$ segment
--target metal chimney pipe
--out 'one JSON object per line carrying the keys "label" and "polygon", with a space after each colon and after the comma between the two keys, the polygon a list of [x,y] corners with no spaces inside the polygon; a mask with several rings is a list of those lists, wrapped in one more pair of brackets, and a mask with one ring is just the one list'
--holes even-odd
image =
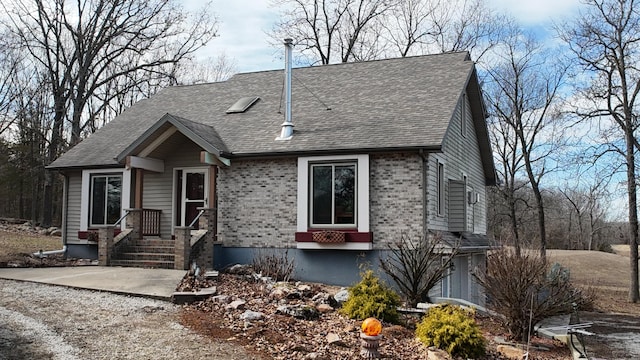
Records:
{"label": "metal chimney pipe", "polygon": [[292,47],[293,49],[292,39],[288,38],[284,39],[285,51],[285,120],[282,125],[281,134],[276,140],[288,140],[292,138],[293,132],[293,128],[291,106],[291,97],[292,63]]}

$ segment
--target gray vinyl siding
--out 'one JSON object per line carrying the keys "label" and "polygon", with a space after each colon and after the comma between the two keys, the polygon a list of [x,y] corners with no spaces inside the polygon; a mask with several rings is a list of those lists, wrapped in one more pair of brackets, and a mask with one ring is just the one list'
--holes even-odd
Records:
{"label": "gray vinyl siding", "polygon": [[[162,145],[164,152],[168,155],[163,159],[165,168],[163,173],[158,173],[146,171],[144,175],[143,200],[143,208],[150,209],[162,210],[161,217],[161,228],[160,230],[162,238],[170,238],[172,234],[173,214],[174,178],[174,168],[197,167],[207,167],[200,162],[200,148],[192,142],[182,136],[174,136]],[[172,148],[175,151],[165,151]]]}
{"label": "gray vinyl siding", "polygon": [[[475,205],[467,204],[466,230],[475,233],[486,234],[486,194],[485,179],[477,137],[471,115],[471,109],[468,101],[464,101],[465,110],[466,132],[464,137],[461,133],[461,106],[457,107],[444,140],[442,153],[430,153],[428,165],[428,191],[427,195],[428,223],[430,229],[442,231],[455,231],[450,228],[449,210],[451,191],[449,182],[453,180],[462,182],[465,175],[467,179],[467,190],[479,194],[479,201]],[[436,207],[437,185],[437,164],[439,160],[445,164],[445,207],[444,216],[438,216]]]}
{"label": "gray vinyl siding", "polygon": [[448,183],[450,191],[449,190],[448,213],[449,231],[462,232],[467,230],[467,218],[466,214],[467,212],[465,188],[464,182],[456,180],[450,180]]}
{"label": "gray vinyl siding", "polygon": [[64,242],[68,244],[81,243],[85,243],[85,241],[78,239],[78,232],[80,229],[81,207],[82,172],[71,172],[67,174],[69,181],[69,185],[67,199],[66,230]]}

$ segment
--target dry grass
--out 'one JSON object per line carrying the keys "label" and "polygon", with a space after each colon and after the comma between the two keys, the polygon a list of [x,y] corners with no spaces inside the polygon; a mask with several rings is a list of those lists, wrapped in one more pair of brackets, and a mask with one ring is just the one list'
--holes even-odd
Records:
{"label": "dry grass", "polygon": [[628,302],[628,291],[630,279],[629,249],[619,245],[614,247],[616,254],[595,251],[563,250],[547,250],[549,262],[556,262],[570,269],[571,279],[575,285],[592,289],[596,294],[596,309],[605,312],[636,314],[640,314],[640,304],[633,304]]}
{"label": "dry grass", "polygon": [[59,250],[62,246],[61,238],[34,234],[30,234],[11,232],[0,230],[0,261],[4,260],[13,259],[17,254],[32,253],[41,250],[45,251],[52,250]]}

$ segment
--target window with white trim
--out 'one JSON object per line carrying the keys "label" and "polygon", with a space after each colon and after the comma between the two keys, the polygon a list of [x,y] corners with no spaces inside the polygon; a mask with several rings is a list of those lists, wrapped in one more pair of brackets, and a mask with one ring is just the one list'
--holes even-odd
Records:
{"label": "window with white trim", "polygon": [[113,225],[121,217],[122,189],[122,175],[117,174],[106,174],[104,175],[92,175],[90,186],[90,207],[89,222],[90,226]]}
{"label": "window with white trim", "polygon": [[310,190],[309,194],[311,227],[335,226],[345,226],[356,227],[357,199],[357,164],[354,162],[318,163],[310,164]]}
{"label": "window with white trim", "polygon": [[345,155],[302,157],[298,158],[297,219],[297,224],[296,228],[298,232],[307,232],[311,229],[335,228],[333,229],[353,229],[359,232],[369,232],[369,157],[366,153],[356,155]]}

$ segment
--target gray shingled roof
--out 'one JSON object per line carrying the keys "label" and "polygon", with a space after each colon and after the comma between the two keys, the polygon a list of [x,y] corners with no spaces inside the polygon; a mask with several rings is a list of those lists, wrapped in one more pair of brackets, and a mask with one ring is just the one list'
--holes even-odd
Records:
{"label": "gray shingled roof", "polygon": [[[459,98],[474,75],[474,65],[464,52],[293,69],[292,119],[295,127],[293,138],[287,141],[274,141],[280,132],[284,116],[283,81],[285,73],[281,70],[237,74],[225,82],[166,88],[150,98],[137,103],[51,164],[50,168],[59,168],[116,165],[118,155],[140,143],[154,125],[158,125],[166,114],[171,114],[173,120],[210,142],[224,156],[230,158],[245,156],[290,153],[348,152],[422,148],[430,150],[439,149]],[[239,99],[248,96],[259,96],[260,100],[244,113],[227,114],[226,110]]]}

